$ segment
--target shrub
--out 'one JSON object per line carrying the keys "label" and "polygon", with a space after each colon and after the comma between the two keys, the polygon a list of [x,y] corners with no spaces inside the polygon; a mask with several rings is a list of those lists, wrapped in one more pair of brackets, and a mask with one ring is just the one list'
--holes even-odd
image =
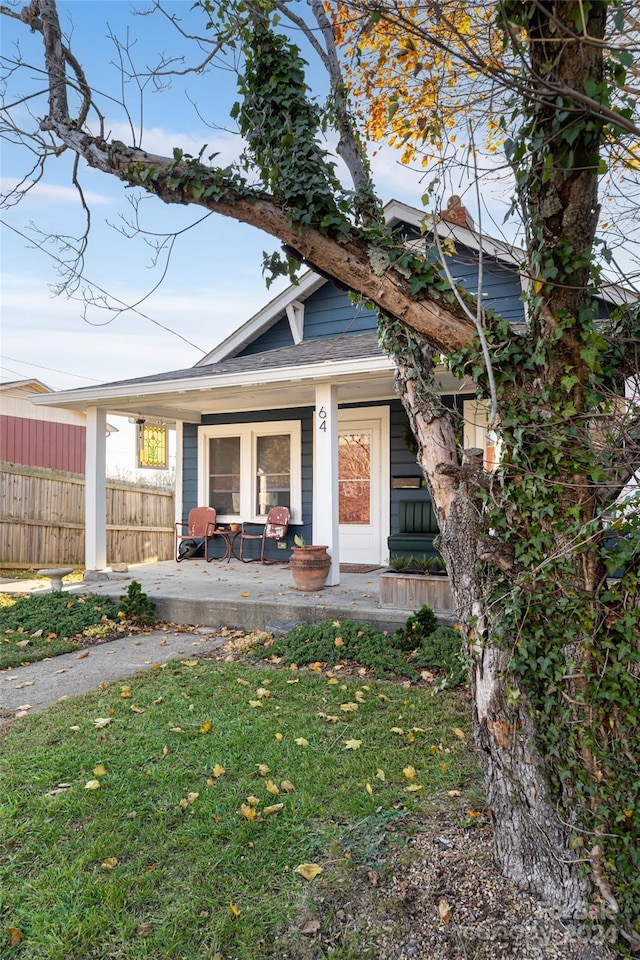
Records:
{"label": "shrub", "polygon": [[438,626],[438,621],[431,607],[425,604],[420,609],[409,616],[405,622],[405,626],[396,630],[396,641],[400,649],[410,651],[420,647],[424,639],[430,635]]}
{"label": "shrub", "polygon": [[418,676],[413,666],[404,657],[396,636],[379,631],[369,626],[346,620],[306,625],[301,625],[282,637],[277,638],[263,654],[264,659],[273,655],[282,657],[285,662],[303,665],[319,662],[331,665],[343,660],[350,660],[371,668],[379,676],[394,674],[414,679]]}
{"label": "shrub", "polygon": [[467,675],[468,671],[462,648],[462,639],[459,631],[447,626],[440,626],[428,635],[423,637],[421,645],[416,650],[413,660],[418,667],[443,669],[447,674],[442,686],[451,689],[463,682]]}
{"label": "shrub", "polygon": [[52,633],[61,638],[71,638],[83,633],[86,628],[117,617],[116,605],[107,597],[96,595],[76,595],[61,591],[21,597],[13,605],[0,608],[0,629],[9,630],[21,630],[26,634],[36,634],[39,630],[46,634]]}
{"label": "shrub", "polygon": [[155,623],[155,604],[143,591],[139,582],[134,580],[129,585],[126,596],[121,599],[118,608],[118,614],[122,617],[142,625]]}

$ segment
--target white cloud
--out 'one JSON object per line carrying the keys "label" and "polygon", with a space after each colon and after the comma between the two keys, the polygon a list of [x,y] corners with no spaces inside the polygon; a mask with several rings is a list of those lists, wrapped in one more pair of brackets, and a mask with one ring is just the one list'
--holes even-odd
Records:
{"label": "white cloud", "polygon": [[[230,132],[222,131],[213,131],[206,128],[196,131],[190,131],[166,128],[158,126],[144,127],[142,143],[138,145],[147,152],[166,157],[172,157],[175,146],[194,156],[198,156],[204,145],[203,162],[208,163],[208,157],[215,153],[219,154],[212,162],[217,166],[225,166],[236,159],[242,148],[242,139]],[[107,126],[109,139],[119,140],[130,145],[132,140],[131,128],[123,123],[117,122]]]}
{"label": "white cloud", "polygon": [[[79,199],[78,192],[73,186],[62,186],[40,181],[35,184],[31,181],[20,182],[18,178],[2,177],[0,181],[0,191],[5,195],[14,190],[28,191],[24,197],[36,201],[39,205],[43,203],[58,204],[66,204],[71,202],[77,204]],[[113,203],[112,199],[104,194],[87,191],[83,194],[88,205],[104,205]]]}

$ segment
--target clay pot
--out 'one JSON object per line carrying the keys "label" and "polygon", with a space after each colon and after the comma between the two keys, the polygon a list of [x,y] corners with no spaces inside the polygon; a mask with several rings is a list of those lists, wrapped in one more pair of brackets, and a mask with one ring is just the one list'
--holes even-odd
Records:
{"label": "clay pot", "polygon": [[303,547],[293,547],[289,562],[296,589],[303,591],[316,591],[324,587],[331,565],[331,559],[327,552],[327,545],[307,545]]}

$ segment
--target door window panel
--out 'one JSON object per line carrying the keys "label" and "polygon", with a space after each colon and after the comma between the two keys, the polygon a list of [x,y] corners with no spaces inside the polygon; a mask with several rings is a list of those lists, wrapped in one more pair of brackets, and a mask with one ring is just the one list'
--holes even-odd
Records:
{"label": "door window panel", "polygon": [[371,433],[343,433],[339,435],[338,450],[339,523],[367,525],[371,524]]}

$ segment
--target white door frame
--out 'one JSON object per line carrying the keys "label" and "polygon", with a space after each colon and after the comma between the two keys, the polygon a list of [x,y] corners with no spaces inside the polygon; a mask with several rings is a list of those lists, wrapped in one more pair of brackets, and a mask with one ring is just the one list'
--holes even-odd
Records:
{"label": "white door frame", "polygon": [[[371,525],[377,533],[377,544],[372,554],[367,556],[367,563],[384,564],[388,559],[388,548],[387,541],[390,531],[390,513],[389,506],[390,484],[390,410],[388,405],[366,407],[340,408],[338,418],[338,433],[347,430],[372,430],[372,473],[371,477],[372,491],[371,502],[372,508]],[[344,544],[341,551],[344,560],[347,556]]]}

